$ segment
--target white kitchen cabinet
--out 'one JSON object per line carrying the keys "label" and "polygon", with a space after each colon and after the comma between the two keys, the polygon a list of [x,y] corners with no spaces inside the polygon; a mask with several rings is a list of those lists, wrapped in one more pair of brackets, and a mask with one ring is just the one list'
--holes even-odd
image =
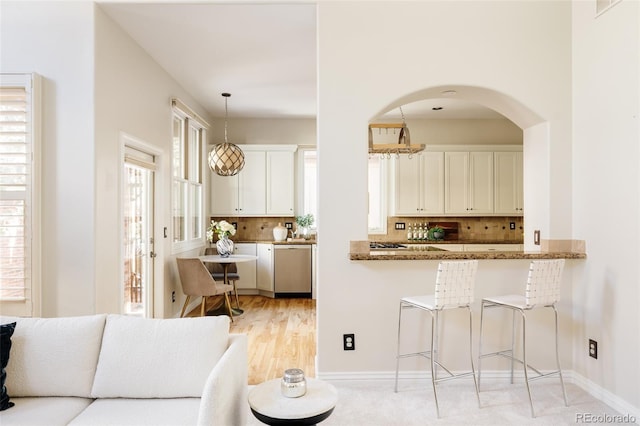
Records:
{"label": "white kitchen cabinet", "polygon": [[428,244],[431,246],[449,251],[460,252],[464,251],[464,245],[462,244]]}
{"label": "white kitchen cabinet", "polygon": [[426,216],[444,213],[444,152],[422,152],[421,154],[412,156],[402,156],[395,161],[395,204],[395,215]]}
{"label": "white kitchen cabinet", "polygon": [[494,211],[493,152],[445,152],[444,158],[445,182],[444,196],[445,200],[445,214],[470,215],[492,214]]}
{"label": "white kitchen cabinet", "polygon": [[523,244],[464,244],[464,252],[476,252],[499,251],[523,251]]}
{"label": "white kitchen cabinet", "polygon": [[245,166],[237,175],[228,177],[211,173],[211,215],[218,216],[273,216],[294,215],[294,153],[298,146],[294,145],[241,145],[245,158]]}
{"label": "white kitchen cabinet", "polygon": [[494,186],[494,210],[496,214],[515,215],[513,216],[523,215],[523,156],[522,152],[494,152],[494,171],[495,175]]}
{"label": "white kitchen cabinet", "polygon": [[294,213],[294,152],[290,151],[270,151],[266,153],[266,215],[275,215],[292,216]]}
{"label": "white kitchen cabinet", "polygon": [[274,282],[273,259],[273,244],[259,243],[257,245],[257,257],[258,255],[256,276],[257,280],[257,289],[263,291],[274,293]]}
{"label": "white kitchen cabinet", "polygon": [[[237,262],[236,264],[238,273],[240,277],[236,284],[237,288],[240,290],[254,290],[257,288],[256,281],[256,275],[257,261],[248,261],[246,262]],[[253,243],[234,243],[234,254],[249,255],[257,256],[257,244]]]}

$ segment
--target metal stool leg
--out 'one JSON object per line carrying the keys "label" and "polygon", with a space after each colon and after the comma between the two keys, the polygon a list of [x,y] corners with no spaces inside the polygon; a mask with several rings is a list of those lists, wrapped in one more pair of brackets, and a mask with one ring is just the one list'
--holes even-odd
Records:
{"label": "metal stool leg", "polygon": [[400,351],[400,342],[401,322],[403,306],[402,302],[400,302],[399,307],[398,324],[397,343],[397,347],[396,366],[395,379],[394,392],[398,393],[398,377],[399,373]]}
{"label": "metal stool leg", "polygon": [[481,380],[481,376],[482,348],[483,326],[484,313],[485,303],[483,299],[481,302],[480,331],[479,329],[479,341],[478,364],[478,372],[477,385],[478,393],[480,390]]}
{"label": "metal stool leg", "polygon": [[568,400],[565,388],[562,372],[559,359],[559,340],[558,317],[558,313],[555,305],[551,305],[552,309],[554,310],[555,322],[555,341],[556,357],[556,361],[557,367],[562,389],[565,406],[569,406]]}
{"label": "metal stool leg", "polygon": [[468,305],[469,321],[469,351],[471,368],[473,377],[476,394],[478,405],[479,408],[480,406],[479,389],[478,380],[476,379],[476,375],[474,366],[472,349],[473,345],[472,338],[472,312],[470,307]]}
{"label": "metal stool leg", "polygon": [[436,350],[435,345],[438,326],[438,311],[436,310],[434,315],[434,312],[430,311],[432,317],[431,320],[432,329],[431,332],[431,377],[434,394],[434,397],[436,406],[437,418],[440,418],[440,414],[436,386],[436,370],[437,372],[436,363]]}
{"label": "metal stool leg", "polygon": [[522,338],[523,360],[523,364],[525,380],[528,395],[530,404],[531,412],[531,416],[535,417],[534,409],[532,399],[530,387],[529,383],[528,368],[526,353],[526,317],[523,311],[518,311],[521,313],[522,323]]}

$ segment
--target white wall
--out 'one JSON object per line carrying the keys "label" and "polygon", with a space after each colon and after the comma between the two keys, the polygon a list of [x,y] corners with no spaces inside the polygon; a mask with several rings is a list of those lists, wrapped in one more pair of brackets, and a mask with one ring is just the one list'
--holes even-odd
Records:
{"label": "white wall", "polygon": [[[587,241],[588,261],[584,273],[576,277],[574,296],[576,323],[574,369],[594,383],[632,404],[640,414],[640,286],[638,281],[640,249],[640,146],[640,57],[640,3],[636,1],[622,1],[596,19],[592,2],[573,2],[573,102],[574,160],[573,235]],[[587,342],[590,337],[599,342],[599,359],[595,360],[587,356]]]}
{"label": "white wall", "polygon": [[[237,144],[283,144],[316,145],[316,118],[282,119],[256,118],[234,118],[230,112],[227,122],[228,132],[228,141]],[[211,133],[209,139],[212,144],[224,141],[224,117],[213,118]],[[229,110],[232,111],[233,94],[229,101]]]}
{"label": "white wall", "polygon": [[[507,119],[459,119],[455,120],[449,119],[430,120],[422,119],[407,119],[406,123],[410,131],[411,141],[414,144],[440,145],[444,144],[479,145],[518,145],[523,143],[523,130]],[[385,143],[378,140],[374,131],[374,143]],[[386,143],[397,143],[397,135],[394,135],[395,139]]]}
{"label": "white wall", "polygon": [[[96,101],[95,105],[96,123],[96,242],[96,297],[96,312],[121,312],[120,231],[121,199],[122,144],[120,137],[122,132],[135,138],[159,153],[159,168],[156,174],[158,188],[156,200],[155,247],[157,254],[155,272],[155,317],[170,317],[178,315],[184,300],[171,247],[171,238],[163,238],[163,228],[167,227],[170,236],[171,216],[170,208],[172,129],[170,98],[176,97],[183,101],[208,121],[206,114],[174,80],[97,5],[95,14],[96,30]],[[171,294],[175,290],[177,302],[171,302]]]}
{"label": "white wall", "polygon": [[0,38],[2,42],[0,72],[36,72],[42,76],[42,231],[42,316],[79,315],[95,312],[95,294],[94,283],[95,267],[94,174],[94,79],[93,75],[94,65],[93,4],[81,2],[24,2],[2,1],[0,17]]}
{"label": "white wall", "polygon": [[[553,158],[545,157],[554,188],[542,204],[550,207],[540,218],[555,225],[548,230],[548,238],[561,238],[570,233],[570,210],[563,205],[571,199],[570,158],[571,138],[571,5],[567,2],[465,2],[463,7],[457,2],[320,2],[318,9],[319,35],[319,86],[318,142],[320,185],[319,228],[318,349],[318,371],[321,376],[368,372],[382,373],[394,370],[397,306],[400,295],[430,291],[435,277],[435,262],[352,262],[348,260],[349,240],[367,240],[366,211],[367,123],[396,102],[409,101],[412,96],[434,87],[453,85],[460,88],[459,94],[473,96],[478,88],[495,93],[502,100],[500,112],[525,128],[546,122],[547,130],[544,134]],[[515,286],[521,291],[526,262],[482,261],[480,265],[477,297],[491,291],[504,292]],[[571,340],[571,303],[569,297],[560,308],[564,322],[563,341]],[[343,352],[342,333],[356,333],[356,352]],[[570,369],[572,349],[564,347],[563,361]],[[456,358],[452,368],[466,368],[464,358]],[[582,263],[571,263],[567,269],[580,268]],[[571,281],[568,277],[565,289],[570,295]]]}

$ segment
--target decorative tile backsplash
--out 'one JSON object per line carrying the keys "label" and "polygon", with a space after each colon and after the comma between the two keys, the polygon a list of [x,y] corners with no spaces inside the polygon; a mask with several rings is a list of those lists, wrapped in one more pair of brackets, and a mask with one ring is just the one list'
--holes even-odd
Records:
{"label": "decorative tile backsplash", "polygon": [[[211,217],[210,219],[215,221],[226,220],[227,222],[236,224],[236,235],[232,237],[232,240],[237,242],[246,241],[274,241],[273,228],[280,223],[284,226],[289,222],[292,226],[294,232],[297,227],[295,221],[295,217]],[[314,234],[312,238],[316,236]]]}
{"label": "decorative tile backsplash", "polygon": [[[424,227],[427,222],[429,227],[437,226],[440,223],[448,225],[445,228],[445,240],[451,239],[446,237],[446,228],[456,226],[452,224],[457,223],[457,240],[466,241],[489,241],[515,243],[522,243],[524,230],[523,217],[387,217],[387,235],[370,235],[369,238],[374,241],[407,241],[407,227],[411,224],[412,228],[416,223]],[[396,230],[396,223],[404,223],[406,229],[400,230]]]}

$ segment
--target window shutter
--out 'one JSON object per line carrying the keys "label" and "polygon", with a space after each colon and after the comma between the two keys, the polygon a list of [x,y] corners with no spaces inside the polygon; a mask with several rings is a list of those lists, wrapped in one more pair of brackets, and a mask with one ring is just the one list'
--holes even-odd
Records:
{"label": "window shutter", "polygon": [[28,74],[2,74],[0,78],[0,299],[3,315],[32,315],[32,235],[33,205],[32,201],[33,155],[32,76]]}

